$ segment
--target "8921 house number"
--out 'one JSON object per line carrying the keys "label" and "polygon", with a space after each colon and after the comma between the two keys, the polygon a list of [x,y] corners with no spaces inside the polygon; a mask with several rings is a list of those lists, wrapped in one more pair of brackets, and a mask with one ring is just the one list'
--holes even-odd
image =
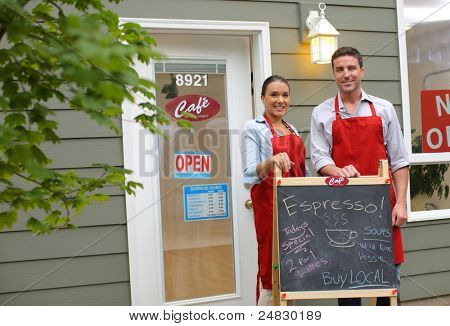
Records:
{"label": "8921 house number", "polygon": [[188,74],[177,74],[176,77],[176,85],[179,86],[183,86],[206,87],[208,84],[208,75],[204,74],[205,75],[194,74],[196,75]]}

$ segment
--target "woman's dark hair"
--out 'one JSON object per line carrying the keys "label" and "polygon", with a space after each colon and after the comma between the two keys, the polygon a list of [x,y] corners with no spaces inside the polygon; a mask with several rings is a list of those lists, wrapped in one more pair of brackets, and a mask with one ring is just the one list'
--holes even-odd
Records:
{"label": "woman's dark hair", "polygon": [[268,85],[273,82],[278,81],[280,81],[288,85],[289,90],[290,92],[290,86],[287,80],[284,78],[278,75],[272,75],[265,80],[262,86],[261,95],[264,96]]}

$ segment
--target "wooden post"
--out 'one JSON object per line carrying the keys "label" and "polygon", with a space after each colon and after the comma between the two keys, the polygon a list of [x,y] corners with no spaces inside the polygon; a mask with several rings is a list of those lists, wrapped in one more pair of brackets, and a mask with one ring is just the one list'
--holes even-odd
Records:
{"label": "wooden post", "polygon": [[274,171],[273,186],[273,231],[272,254],[272,286],[273,302],[274,306],[280,306],[280,298],[279,275],[279,268],[278,237],[278,223],[277,200],[277,183],[282,177],[281,171],[278,166],[275,165]]}
{"label": "wooden post", "polygon": [[378,172],[378,176],[381,177],[389,178],[389,168],[388,161],[386,160],[381,160],[379,161]]}

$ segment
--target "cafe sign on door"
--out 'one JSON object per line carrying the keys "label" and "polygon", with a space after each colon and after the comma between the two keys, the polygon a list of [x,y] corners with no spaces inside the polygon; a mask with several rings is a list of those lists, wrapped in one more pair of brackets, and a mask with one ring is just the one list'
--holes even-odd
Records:
{"label": "cafe sign on door", "polygon": [[[191,121],[200,121],[209,119],[215,116],[220,110],[220,106],[219,102],[212,98],[208,96],[204,95],[192,94],[179,96],[173,99],[166,104],[165,107],[166,112],[171,116],[176,119],[183,119]],[[185,113],[188,113],[192,116],[183,116]]]}
{"label": "cafe sign on door", "polygon": [[423,152],[427,153],[444,152],[450,152],[450,90],[421,90],[421,104],[422,126],[422,142]]}

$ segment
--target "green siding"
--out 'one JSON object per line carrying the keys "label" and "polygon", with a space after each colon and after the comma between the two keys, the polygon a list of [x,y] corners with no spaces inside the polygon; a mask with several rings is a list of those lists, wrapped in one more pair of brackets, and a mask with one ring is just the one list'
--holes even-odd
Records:
{"label": "green siding", "polygon": [[[110,202],[97,204],[87,209],[74,221],[80,226],[78,230],[60,231],[48,236],[35,237],[25,230],[25,216],[21,217],[19,223],[12,229],[0,233],[0,304],[11,305],[131,305],[128,269],[128,252],[124,195],[119,188],[110,188],[107,193],[113,195]],[[336,91],[329,65],[311,65],[308,43],[299,44],[299,30],[300,24],[299,1],[279,0],[133,0],[116,5],[107,3],[123,17],[174,19],[234,20],[243,21],[265,21],[270,23],[272,62],[273,72],[281,74],[290,80],[293,93],[292,106],[287,118],[299,129],[307,147],[307,166],[312,170],[309,154],[309,131],[310,117],[313,107],[327,98],[334,96]],[[353,0],[329,0],[327,4],[327,17],[341,33],[338,44],[356,46],[365,57],[366,74],[363,86],[367,92],[392,101],[401,120],[401,95],[397,35],[396,0],[363,1]],[[402,288],[402,300],[408,300],[450,294],[450,263],[448,258],[450,253],[450,221],[409,223],[403,232],[406,251],[406,261],[403,267]],[[101,170],[91,167],[91,163],[102,162],[117,166],[123,166],[122,138],[107,128],[98,126],[82,113],[72,110],[66,105],[51,101],[63,140],[59,145],[45,144],[44,149],[54,160],[52,167],[56,169],[75,169],[83,175],[98,175]],[[313,302],[313,304],[336,304],[335,300]],[[313,0],[307,5],[315,7],[319,0]]]}
{"label": "green siding", "polygon": [[50,156],[53,160],[51,167],[57,169],[66,169],[92,167],[92,164],[103,162],[113,166],[123,166],[123,161],[122,138],[101,138],[85,139],[64,139],[59,144],[45,143],[42,147],[43,151]]}
{"label": "green siding", "polygon": [[[115,226],[100,226],[79,228],[78,230],[63,230],[55,232],[47,236],[31,236],[29,232],[13,232],[3,233],[0,238],[0,263],[7,262],[44,259],[59,258],[63,257],[68,258],[81,256],[120,253],[127,252],[128,248],[127,241],[127,232],[125,224]],[[9,245],[14,243],[14,246]]]}
{"label": "green siding", "polygon": [[[123,195],[118,195],[113,192],[109,192],[110,200],[102,203],[95,203],[85,208],[81,214],[74,217],[73,221],[78,227],[91,226],[102,226],[122,224],[126,224],[126,214],[125,199]],[[28,216],[23,213],[19,215],[18,221],[11,229],[7,229],[0,232],[19,231],[26,231],[26,223]],[[42,213],[38,211],[31,211],[29,215],[41,217]]]}
{"label": "green siding", "polygon": [[25,306],[32,305],[69,306],[122,306],[131,305],[131,298],[129,282],[120,282],[116,283],[94,285],[62,288],[13,293],[0,294],[0,304],[5,305]]}
{"label": "green siding", "polygon": [[87,285],[96,284],[105,284],[113,282],[129,282],[128,254],[120,254],[82,257],[78,257],[69,259],[58,259],[5,263],[0,265],[0,293],[6,293],[46,289]]}
{"label": "green siding", "polygon": [[[438,296],[447,295],[450,293],[450,271],[445,272],[425,274],[402,278],[401,291],[400,289],[402,300],[410,300],[434,297]],[[444,259],[449,257],[440,257],[440,259]]]}
{"label": "green siding", "polygon": [[[321,65],[311,64],[309,55],[279,54],[272,54],[272,61],[273,73],[279,74],[289,79],[310,80],[332,80],[332,71],[329,65]],[[392,57],[371,57],[364,60],[365,72],[364,80],[396,81],[400,81],[400,71],[398,58]]]}
{"label": "green siding", "polygon": [[[338,40],[339,46],[352,46],[358,48],[362,55],[367,56],[398,56],[398,50],[397,33],[391,33],[370,32],[350,31],[340,31],[340,35]],[[270,34],[271,38],[271,45],[272,53],[306,54],[309,55],[309,43],[299,43],[300,34],[298,28],[271,28]]]}

